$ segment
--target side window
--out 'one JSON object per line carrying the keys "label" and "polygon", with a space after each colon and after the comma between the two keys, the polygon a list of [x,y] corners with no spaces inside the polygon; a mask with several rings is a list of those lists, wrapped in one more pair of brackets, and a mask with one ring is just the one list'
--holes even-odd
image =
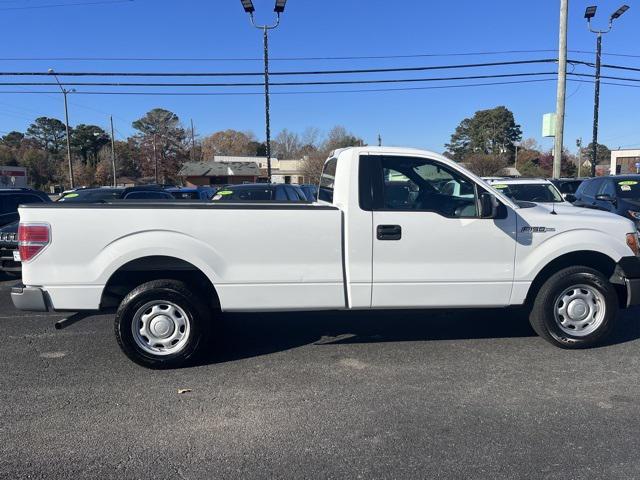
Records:
{"label": "side window", "polygon": [[603,181],[603,185],[599,192],[599,194],[603,194],[610,195],[612,198],[616,196],[616,190],[613,182],[609,180]]}
{"label": "side window", "polygon": [[432,160],[406,157],[383,157],[381,161],[382,172],[382,208],[386,210],[423,211],[434,212],[446,217],[456,218],[467,217],[477,217],[478,213],[475,183],[469,180],[459,173],[452,169]]}
{"label": "side window", "polygon": [[16,212],[19,205],[24,204],[41,203],[45,202],[42,199],[34,195],[28,194],[19,194],[15,195],[10,195],[4,196],[2,200],[2,213],[9,213]]}
{"label": "side window", "polygon": [[288,201],[287,194],[285,190],[287,188],[283,186],[280,187],[276,186],[275,189],[275,200],[278,201]]}
{"label": "side window", "polygon": [[601,183],[600,179],[596,179],[594,180],[585,182],[585,185],[583,191],[582,189],[582,194],[584,197],[593,198],[596,196],[597,192],[599,189]]}
{"label": "side window", "polygon": [[332,158],[325,163],[320,181],[319,190],[319,200],[331,203],[333,202],[334,185],[337,166],[337,158]]}

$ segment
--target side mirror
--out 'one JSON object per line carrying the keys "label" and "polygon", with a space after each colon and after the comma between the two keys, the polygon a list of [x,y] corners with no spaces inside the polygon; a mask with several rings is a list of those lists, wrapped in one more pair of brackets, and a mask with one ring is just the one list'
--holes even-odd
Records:
{"label": "side mirror", "polygon": [[480,218],[496,218],[498,213],[499,202],[493,195],[487,192],[483,192],[480,196]]}
{"label": "side mirror", "polygon": [[574,194],[566,194],[565,196],[565,200],[571,203],[572,203],[576,202],[577,198]]}
{"label": "side mirror", "polygon": [[600,195],[596,195],[596,200],[603,201],[607,202],[614,203],[616,202],[615,198],[608,194],[598,194]]}

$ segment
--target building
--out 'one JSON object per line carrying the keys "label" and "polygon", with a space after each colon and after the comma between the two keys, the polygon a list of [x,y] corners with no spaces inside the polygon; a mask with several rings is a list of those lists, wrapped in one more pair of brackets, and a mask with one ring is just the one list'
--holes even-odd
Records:
{"label": "building", "polygon": [[304,159],[297,160],[292,159],[290,160],[279,160],[277,168],[272,170],[272,179],[273,183],[298,184],[303,184],[308,183],[303,172],[303,167]]}
{"label": "building", "polygon": [[[187,185],[215,185],[245,183],[253,183],[259,181],[266,181],[268,175],[267,158],[263,157],[220,156],[216,154],[211,161],[200,162],[186,162],[179,173]],[[304,184],[306,179],[302,172],[304,159],[280,160],[272,157],[271,161],[272,173],[272,183],[279,183]]]}
{"label": "building", "polygon": [[192,187],[208,185],[220,185],[250,183],[256,183],[261,176],[261,171],[257,163],[253,161],[228,161],[224,162],[216,161],[207,161],[205,162],[188,162],[183,165],[179,172],[179,176],[183,178],[185,185]]}
{"label": "building", "polygon": [[26,168],[17,166],[0,166],[0,188],[18,188],[27,187],[27,173]]}
{"label": "building", "polygon": [[611,163],[610,172],[612,175],[619,174],[633,174],[640,173],[640,149],[620,149],[611,151]]}

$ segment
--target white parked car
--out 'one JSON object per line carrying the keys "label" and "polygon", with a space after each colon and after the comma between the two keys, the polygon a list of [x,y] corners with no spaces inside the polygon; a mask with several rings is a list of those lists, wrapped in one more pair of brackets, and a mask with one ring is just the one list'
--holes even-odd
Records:
{"label": "white parked car", "polygon": [[517,203],[456,163],[436,153],[412,149],[383,147],[361,147],[338,150],[325,164],[317,203],[115,202],[100,204],[42,204],[21,206],[19,236],[24,285],[11,291],[14,304],[22,310],[99,311],[118,306],[114,327],[120,347],[132,360],[149,367],[176,367],[190,361],[202,347],[220,311],[351,310],[409,308],[475,308],[525,305],[530,311],[530,322],[537,333],[553,344],[567,348],[589,347],[603,340],[614,328],[618,308],[640,303],[640,267],[638,235],[634,222],[616,215],[582,208],[552,215],[548,209],[529,203]]}

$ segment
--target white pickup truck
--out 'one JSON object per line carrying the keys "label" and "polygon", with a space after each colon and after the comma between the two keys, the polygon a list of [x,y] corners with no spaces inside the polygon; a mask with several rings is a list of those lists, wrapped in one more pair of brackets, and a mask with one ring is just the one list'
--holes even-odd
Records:
{"label": "white pickup truck", "polygon": [[431,152],[402,148],[362,147],[339,150],[325,164],[318,203],[138,203],[127,201],[102,204],[33,204],[20,207],[19,239],[25,285],[12,289],[14,306],[22,310],[88,312],[116,308],[115,332],[122,350],[134,361],[149,367],[176,367],[192,360],[207,338],[218,312],[251,311],[464,308],[527,306],[534,331],[551,343],[566,348],[587,347],[603,340],[612,330],[619,309],[640,303],[640,267],[638,233],[633,222],[612,214],[585,209],[558,212],[530,203],[517,204],[453,161]]}

